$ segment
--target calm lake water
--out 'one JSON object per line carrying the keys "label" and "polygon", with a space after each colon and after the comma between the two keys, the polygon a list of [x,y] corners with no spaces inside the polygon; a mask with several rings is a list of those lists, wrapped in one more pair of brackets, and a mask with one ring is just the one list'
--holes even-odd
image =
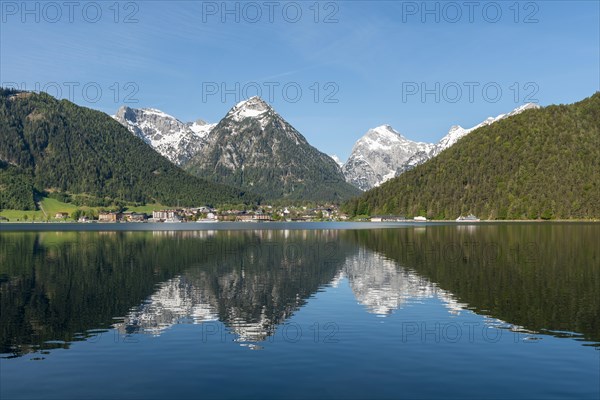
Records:
{"label": "calm lake water", "polygon": [[538,224],[412,225],[381,229],[341,229],[336,225],[311,225],[319,229],[277,230],[255,229],[187,231],[33,232],[0,231],[0,398],[257,398],[600,398],[600,224]]}

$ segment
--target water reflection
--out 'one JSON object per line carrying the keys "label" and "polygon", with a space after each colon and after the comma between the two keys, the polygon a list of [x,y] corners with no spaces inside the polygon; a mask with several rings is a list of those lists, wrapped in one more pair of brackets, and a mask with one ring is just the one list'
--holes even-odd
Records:
{"label": "water reflection", "polygon": [[232,246],[230,239],[240,237],[240,233],[225,232],[219,233],[219,239],[209,248],[219,255],[214,263],[196,265],[188,269],[182,274],[160,285],[152,295],[140,305],[133,308],[116,328],[123,333],[149,333],[157,335],[172,325],[180,323],[190,323],[194,324],[218,320],[225,324],[238,342],[253,343],[263,341],[273,334],[279,325],[305,304],[306,300],[324,285],[336,279],[343,264],[345,253],[353,251],[349,247],[341,251],[337,231],[308,232],[304,231],[246,231],[244,240]]}
{"label": "water reflection", "polygon": [[156,292],[139,306],[134,308],[122,321],[113,326],[122,334],[147,333],[157,336],[173,325],[181,323],[190,323],[194,324],[218,320],[218,316],[210,304],[205,292],[196,286],[183,276],[179,276],[160,284]]}
{"label": "water reflection", "polygon": [[[225,288],[239,288],[238,280],[246,278],[243,269],[240,276],[230,273],[225,273],[218,277],[207,276],[205,272],[195,270],[165,283],[145,302],[130,313],[122,324],[116,325],[122,333],[144,333],[159,334],[165,329],[177,323],[190,323],[195,324],[213,321],[219,319],[227,325],[235,336],[235,340],[244,343],[254,343],[263,341],[273,334],[276,328],[291,316],[294,311],[300,308],[303,301],[297,293],[284,300],[288,305],[277,313],[263,304],[255,315],[248,315],[239,307],[223,307],[223,303],[207,283],[217,278]],[[467,308],[467,304],[459,302],[454,295],[440,288],[437,284],[392,260],[378,253],[363,248],[359,248],[352,253],[347,255],[341,267],[327,286],[336,287],[346,279],[358,303],[364,306],[366,311],[384,318],[408,304],[417,304],[427,299],[438,299],[451,315],[457,316]],[[260,284],[243,291],[241,300],[245,303],[253,303],[250,297],[266,299],[273,293],[263,290],[273,286],[266,283],[265,276],[259,276]],[[485,324],[492,327],[531,334],[536,332],[493,318],[486,318]],[[220,292],[224,299],[238,294],[236,291],[228,293]],[[225,311],[217,316],[218,309]]]}
{"label": "water reflection", "polygon": [[[143,333],[159,335],[167,328],[180,323],[197,324],[219,320],[227,326],[238,342],[253,343],[264,341],[275,332],[276,327],[288,319],[306,301],[306,288],[296,285],[309,279],[307,266],[297,265],[293,269],[302,275],[297,279],[279,277],[286,262],[285,257],[278,259],[267,257],[254,259],[257,263],[269,261],[276,268],[268,274],[256,275],[253,269],[220,268],[217,275],[195,268],[160,285],[155,293],[139,306],[133,308],[123,321],[115,326],[122,334]],[[457,315],[465,306],[457,302],[451,295],[428,280],[377,253],[363,249],[358,249],[347,255],[343,263],[337,263],[327,276],[334,275],[331,280],[316,281],[312,289],[316,290],[326,284],[335,288],[345,278],[348,282],[357,300],[369,312],[381,316],[387,316],[407,303],[430,298],[439,298],[451,314]],[[290,238],[290,232],[284,232],[284,237]]]}
{"label": "water reflection", "polygon": [[370,312],[380,316],[386,316],[398,309],[407,301],[433,297],[436,291],[434,286],[425,279],[400,267],[397,263],[369,250],[361,249],[354,255],[347,258],[344,267],[344,272],[348,279],[351,288],[357,300]]}
{"label": "water reflection", "polygon": [[342,239],[354,242],[358,246],[376,252],[432,282],[459,302],[480,314],[492,316],[500,321],[506,321],[524,331],[542,332],[561,337],[556,331],[582,333],[583,337],[596,343],[600,341],[600,263],[600,224],[547,224],[533,223],[529,224],[488,224],[469,229],[459,225],[434,226],[418,232],[412,229],[359,231],[344,231]]}
{"label": "water reflection", "polygon": [[574,336],[568,332],[579,332],[583,339],[596,341],[600,338],[598,289],[600,269],[587,261],[599,259],[594,242],[600,233],[596,227],[573,228],[557,226],[481,226],[474,230],[463,226],[351,231],[328,230],[316,231],[236,231],[12,233],[0,233],[0,353],[18,356],[29,352],[69,346],[72,341],[89,339],[97,330],[116,328],[120,333],[160,335],[175,324],[199,324],[220,321],[239,342],[251,346],[266,340],[317,292],[347,282],[356,299],[368,312],[385,318],[409,305],[438,298],[450,315],[458,315],[467,307],[490,317],[489,323],[497,327],[527,332],[542,331],[558,336]]}

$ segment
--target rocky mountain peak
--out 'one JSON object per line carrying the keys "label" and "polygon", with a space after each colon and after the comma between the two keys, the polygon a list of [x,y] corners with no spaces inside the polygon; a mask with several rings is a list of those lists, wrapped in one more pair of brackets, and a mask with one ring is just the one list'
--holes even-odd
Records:
{"label": "rocky mountain peak", "polygon": [[255,96],[240,102],[233,107],[229,112],[225,118],[229,117],[237,121],[250,117],[257,117],[262,115],[268,112],[273,110],[270,105],[265,102],[264,100],[257,96]]}
{"label": "rocky mountain peak", "polygon": [[193,123],[185,123],[170,115],[160,110],[152,108],[145,108],[137,109],[122,105],[113,117],[135,135],[139,137],[172,162],[179,166],[185,165],[190,159],[195,154],[206,144],[207,136],[215,125],[199,120]]}
{"label": "rocky mountain peak", "polygon": [[383,125],[370,129],[356,142],[348,159],[342,168],[347,181],[362,190],[368,190],[394,177],[397,169],[416,152],[429,150],[432,145],[427,143],[414,142],[406,138],[389,125]]}
{"label": "rocky mountain peak", "polygon": [[337,200],[349,197],[358,192],[351,185],[347,184],[339,167],[333,159],[311,146],[301,134],[278,114],[272,107],[259,97],[253,97],[235,105],[211,132],[208,145],[192,159],[186,169],[192,173],[219,182],[239,187],[262,194],[268,199],[281,198],[320,200]]}

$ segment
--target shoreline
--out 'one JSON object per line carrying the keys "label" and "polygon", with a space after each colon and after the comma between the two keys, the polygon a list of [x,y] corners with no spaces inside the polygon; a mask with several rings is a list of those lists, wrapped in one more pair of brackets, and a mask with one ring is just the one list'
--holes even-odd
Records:
{"label": "shoreline", "polygon": [[246,230],[349,230],[404,228],[414,227],[419,228],[430,226],[448,226],[477,227],[478,225],[509,224],[515,223],[520,224],[593,224],[600,223],[599,220],[486,220],[471,222],[448,220],[438,220],[422,222],[409,221],[398,222],[383,222],[329,221],[319,222],[315,221],[281,222],[270,221],[266,222],[215,222],[151,223],[130,222],[108,223],[101,222],[91,223],[67,222],[0,222],[0,232],[49,231],[159,231],[183,231]]}

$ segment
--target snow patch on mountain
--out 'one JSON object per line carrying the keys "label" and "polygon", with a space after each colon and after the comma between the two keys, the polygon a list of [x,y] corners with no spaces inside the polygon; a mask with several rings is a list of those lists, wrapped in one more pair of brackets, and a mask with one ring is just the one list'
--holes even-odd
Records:
{"label": "snow patch on mountain", "polygon": [[329,156],[337,163],[340,168],[342,167],[344,163],[341,160],[337,155],[334,154]]}
{"label": "snow patch on mountain", "polygon": [[457,143],[463,137],[481,127],[490,125],[505,118],[519,114],[527,110],[540,108],[539,105],[532,103],[527,103],[517,108],[506,114],[501,114],[495,117],[489,117],[482,122],[470,128],[464,128],[458,125],[452,126],[446,135],[428,151],[420,152],[416,153],[401,166],[398,168],[396,176],[413,168],[440,154],[443,151]]}
{"label": "snow patch on mountain", "polygon": [[228,117],[238,122],[246,118],[256,118],[271,111],[271,107],[258,96],[255,96],[240,102],[233,107],[227,115],[226,118]]}
{"label": "snow patch on mountain", "polygon": [[210,133],[209,144],[186,165],[186,169],[196,175],[210,178],[217,182],[236,186],[262,194],[267,198],[283,198],[315,199],[324,197],[333,198],[349,197],[357,192],[354,188],[347,184],[339,166],[333,159],[311,146],[301,134],[287,122],[268,104],[258,97],[252,97],[235,105]]}
{"label": "snow patch on mountain", "polygon": [[202,138],[207,138],[210,131],[217,125],[214,123],[210,124],[200,119],[192,123],[187,123],[186,125],[198,136]]}
{"label": "snow patch on mountain", "polygon": [[348,159],[342,166],[342,170],[347,181],[362,190],[367,190],[377,186],[394,177],[398,168],[414,154],[420,151],[428,151],[433,145],[428,143],[416,142],[407,139],[388,125],[382,125],[370,130],[356,142]]}
{"label": "snow patch on mountain", "polygon": [[142,139],[162,155],[178,166],[183,166],[206,145],[209,134],[216,124],[209,124],[201,120],[185,123],[162,111],[151,108],[135,109],[123,105],[116,113],[113,118],[129,129],[135,135]]}

